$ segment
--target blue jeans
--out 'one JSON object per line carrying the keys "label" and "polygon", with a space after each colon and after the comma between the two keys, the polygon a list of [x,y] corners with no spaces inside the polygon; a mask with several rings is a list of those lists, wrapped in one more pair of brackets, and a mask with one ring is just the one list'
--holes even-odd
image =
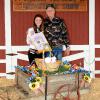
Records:
{"label": "blue jeans", "polygon": [[[54,56],[58,59],[56,60],[61,60],[62,62],[62,46],[60,46],[52,48],[52,52],[53,56]],[[50,57],[50,52],[46,52],[45,55],[46,57]]]}

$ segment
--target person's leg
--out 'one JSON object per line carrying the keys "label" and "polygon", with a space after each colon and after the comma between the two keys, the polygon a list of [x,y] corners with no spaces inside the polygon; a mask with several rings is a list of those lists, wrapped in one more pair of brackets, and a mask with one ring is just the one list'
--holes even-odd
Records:
{"label": "person's leg", "polygon": [[44,57],[50,57],[51,56],[49,51],[44,53]]}
{"label": "person's leg", "polygon": [[58,60],[62,61],[62,52],[63,51],[59,50],[57,56]]}
{"label": "person's leg", "polygon": [[62,62],[62,46],[58,46],[60,47],[54,47],[52,51],[54,56],[58,59],[56,60],[61,60]]}
{"label": "person's leg", "polygon": [[37,55],[36,53],[36,58],[43,58],[42,55],[42,53],[38,53]]}
{"label": "person's leg", "polygon": [[34,61],[36,57],[36,53],[35,52],[33,53],[31,53],[29,49],[28,54],[29,64],[30,64],[34,63]]}

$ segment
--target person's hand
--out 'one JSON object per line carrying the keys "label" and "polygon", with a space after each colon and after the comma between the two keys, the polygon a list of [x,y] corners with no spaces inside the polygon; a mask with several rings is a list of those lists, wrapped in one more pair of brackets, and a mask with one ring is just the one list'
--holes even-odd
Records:
{"label": "person's hand", "polygon": [[38,54],[44,52],[41,50],[36,50],[35,52]]}
{"label": "person's hand", "polygon": [[38,54],[40,53],[39,50],[34,51]]}
{"label": "person's hand", "polygon": [[30,49],[30,51],[29,49],[30,53],[35,53],[35,49]]}
{"label": "person's hand", "polygon": [[70,47],[66,48],[66,50],[62,52],[63,57],[70,55],[70,48],[68,48]]}

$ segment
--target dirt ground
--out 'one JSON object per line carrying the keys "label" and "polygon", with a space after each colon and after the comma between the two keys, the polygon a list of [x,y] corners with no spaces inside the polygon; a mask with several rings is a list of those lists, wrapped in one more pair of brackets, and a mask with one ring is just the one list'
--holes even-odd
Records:
{"label": "dirt ground", "polygon": [[[33,99],[28,99],[28,97],[27,93],[24,92],[26,91],[19,89],[16,85],[15,80],[11,80],[4,78],[0,78],[0,100],[35,100]],[[97,79],[93,79],[90,86],[90,91],[87,93],[81,94],[81,96],[80,100],[100,100],[100,78],[95,78]],[[38,99],[41,100],[43,99]],[[38,100],[37,98],[36,100]]]}
{"label": "dirt ground", "polygon": [[97,79],[93,79],[91,84],[89,93],[82,95],[81,96],[81,100],[100,100],[100,78],[95,78]]}

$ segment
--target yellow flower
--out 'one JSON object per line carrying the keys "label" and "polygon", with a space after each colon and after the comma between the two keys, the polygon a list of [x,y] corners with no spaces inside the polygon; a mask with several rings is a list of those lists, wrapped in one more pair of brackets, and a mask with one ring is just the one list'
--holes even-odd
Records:
{"label": "yellow flower", "polygon": [[40,84],[37,82],[33,82],[29,84],[29,88],[34,91],[35,90],[39,88]]}
{"label": "yellow flower", "polygon": [[90,83],[91,81],[91,80],[90,76],[86,75],[84,75],[84,80]]}
{"label": "yellow flower", "polygon": [[36,68],[34,69],[38,71],[39,69],[40,68]]}
{"label": "yellow flower", "polygon": [[67,64],[65,64],[64,67],[65,68],[69,70],[71,66]]}
{"label": "yellow flower", "polygon": [[41,77],[36,77],[35,81],[41,84],[42,82],[42,81]]}

